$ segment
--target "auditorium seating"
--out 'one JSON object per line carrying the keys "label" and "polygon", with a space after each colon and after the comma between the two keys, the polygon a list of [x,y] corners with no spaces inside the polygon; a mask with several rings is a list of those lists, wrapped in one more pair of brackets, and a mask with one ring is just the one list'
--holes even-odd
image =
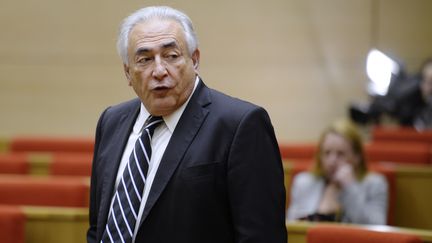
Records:
{"label": "auditorium seating", "polygon": [[14,206],[0,205],[0,242],[5,243],[21,243],[28,242],[25,239],[25,224],[26,218],[24,213],[19,206]]}
{"label": "auditorium seating", "polygon": [[[413,164],[432,164],[432,145],[424,142],[390,142],[372,142],[365,145],[365,152],[368,162],[387,162]],[[286,160],[310,160],[314,158],[316,151],[316,144],[312,143],[302,143],[298,144],[294,143],[288,144],[280,144],[281,157]]]}
{"label": "auditorium seating", "polygon": [[4,152],[8,150],[8,147],[9,139],[5,137],[0,137],[0,153]]}
{"label": "auditorium seating", "polygon": [[372,128],[371,137],[372,135],[372,141],[389,141],[393,142],[397,141],[408,142],[408,141],[415,142],[422,142],[432,144],[432,130],[418,131],[411,127],[390,127],[392,128],[386,127],[376,126]]}
{"label": "auditorium seating", "polygon": [[0,153],[0,174],[17,174],[40,175],[56,175],[79,176],[90,176],[91,174],[92,153],[71,153],[67,152],[43,153],[42,154],[36,153],[10,152]]}
{"label": "auditorium seating", "polygon": [[38,207],[20,206],[0,205],[0,243],[7,243],[86,243],[86,231],[88,227],[88,209],[84,208],[58,207]]}
{"label": "auditorium seating", "polygon": [[0,243],[55,243],[59,242],[66,243],[85,243],[88,224],[89,183],[90,179],[93,147],[93,139],[84,138],[54,137],[25,137],[21,136],[8,139],[0,139],[0,196],[0,212]]}
{"label": "auditorium seating", "polygon": [[[292,222],[287,222],[288,240],[289,243],[308,243],[309,234],[311,229],[319,228],[328,232],[332,232],[338,235],[337,239],[332,239],[332,241],[326,241],[330,236],[324,236],[317,242],[330,242],[335,243],[340,242],[344,243],[369,242],[362,237],[366,236],[370,239],[377,237],[368,235],[360,236],[357,235],[359,231],[363,232],[365,234],[388,233],[393,234],[397,234],[402,237],[400,239],[417,240],[414,242],[419,242],[432,243],[432,230],[423,230],[411,228],[405,228],[389,226],[375,225],[359,225],[351,224],[329,223],[321,223],[301,221],[294,221]],[[333,229],[327,229],[327,227],[336,227],[340,230],[346,230],[347,233],[354,231],[353,235],[345,236],[339,236],[340,233],[335,233]],[[382,239],[383,236],[377,236],[383,241],[378,241],[384,243],[400,242],[393,239],[388,239],[386,238],[394,235],[384,236],[386,239]],[[357,239],[352,239],[351,237],[355,237]]]}
{"label": "auditorium seating", "polygon": [[[26,242],[56,242],[54,235],[63,234],[70,235],[71,241],[66,240],[61,242],[86,242],[82,237],[87,227],[88,214],[87,213],[89,184],[89,178],[91,170],[93,143],[92,139],[77,138],[30,138],[19,137],[10,139],[0,156],[0,195],[11,195],[11,197],[0,197],[0,204],[23,205],[32,205],[31,207],[24,206],[26,215]],[[377,162],[369,165],[372,170],[383,173],[389,182],[390,188],[390,205],[389,224],[408,227],[416,227],[425,229],[432,228],[432,206],[432,196],[429,191],[432,186],[432,174],[430,145],[423,142],[415,142],[401,143],[384,141],[375,141],[365,147],[368,160],[401,162],[411,164],[407,167],[399,165],[385,166]],[[285,161],[291,161],[284,164],[288,204],[291,179],[294,174],[311,168],[316,150],[316,143],[281,144],[281,153]],[[424,169],[425,163],[430,168]],[[78,207],[78,214],[73,210]],[[31,234],[31,241],[27,240]],[[38,177],[32,175],[43,175]]]}
{"label": "auditorium seating", "polygon": [[25,175],[2,175],[0,178],[0,195],[6,195],[1,197],[0,198],[0,204],[21,205],[46,206],[79,207],[88,207],[89,180],[78,177],[62,177],[58,176],[54,177],[36,177]]}
{"label": "auditorium seating", "polygon": [[94,140],[91,138],[67,137],[54,137],[32,136],[21,136],[11,138],[8,147],[8,151],[19,152],[87,152],[92,153],[94,145]]}
{"label": "auditorium seating", "polygon": [[52,157],[51,163],[49,163],[49,175],[58,175],[79,176],[91,176],[92,153],[55,153]]}
{"label": "auditorium seating", "polygon": [[361,243],[381,243],[385,242],[398,243],[421,243],[422,241],[419,237],[413,234],[402,233],[398,232],[382,232],[361,228],[348,227],[341,225],[319,225],[310,228],[307,232],[307,243],[333,243],[338,242]]}
{"label": "auditorium seating", "polygon": [[22,153],[0,153],[0,174],[28,174],[30,170],[30,166],[27,155]]}
{"label": "auditorium seating", "polygon": [[314,143],[279,143],[279,147],[282,159],[291,159],[295,160],[304,159],[312,159],[316,152],[316,146],[318,146]]}
{"label": "auditorium seating", "polygon": [[365,149],[367,160],[372,162],[377,161],[382,161],[399,163],[420,164],[431,164],[431,145],[427,143],[417,142],[374,142],[372,143],[366,144]]}
{"label": "auditorium seating", "polygon": [[26,231],[25,235],[26,239],[26,243],[86,243],[86,232],[88,228],[88,208],[73,208],[69,207],[65,208],[61,207],[22,207],[26,217]]}

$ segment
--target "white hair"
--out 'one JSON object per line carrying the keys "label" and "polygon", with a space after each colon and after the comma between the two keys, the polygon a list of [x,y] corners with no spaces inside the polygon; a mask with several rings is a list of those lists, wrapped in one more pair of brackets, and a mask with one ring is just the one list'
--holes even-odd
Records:
{"label": "white hair", "polygon": [[183,28],[188,49],[190,56],[197,49],[198,45],[198,40],[191,21],[189,17],[184,13],[178,10],[165,6],[152,6],[139,9],[124,19],[120,27],[117,43],[117,49],[120,56],[124,64],[128,65],[128,52],[127,54],[129,40],[129,36],[130,32],[136,24],[157,18],[162,19],[170,19],[175,21],[179,23]]}

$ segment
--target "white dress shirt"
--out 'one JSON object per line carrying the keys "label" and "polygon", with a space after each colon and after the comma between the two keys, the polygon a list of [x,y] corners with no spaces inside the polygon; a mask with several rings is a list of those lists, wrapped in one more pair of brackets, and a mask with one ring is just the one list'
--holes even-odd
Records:
{"label": "white dress shirt", "polygon": [[[135,238],[142,218],[142,216],[151,187],[160,163],[163,155],[178,122],[185,109],[199,82],[199,78],[197,75],[193,90],[186,102],[170,115],[163,117],[164,122],[155,129],[151,142],[152,154],[151,156],[143,194],[142,200],[137,217],[137,221],[135,228],[132,242],[135,242]],[[117,175],[116,179],[115,188],[116,189],[121,179],[124,170],[128,162],[136,141],[141,135],[144,124],[150,114],[141,102],[140,112],[136,120],[123,153]],[[114,200],[112,198],[111,207]]]}

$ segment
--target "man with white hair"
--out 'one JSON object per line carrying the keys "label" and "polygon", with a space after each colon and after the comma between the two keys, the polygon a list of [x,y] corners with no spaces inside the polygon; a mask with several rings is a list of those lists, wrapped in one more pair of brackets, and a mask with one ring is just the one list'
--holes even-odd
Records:
{"label": "man with white hair", "polygon": [[107,108],[102,114],[98,122],[92,171],[90,203],[90,225],[87,235],[88,242],[156,243],[246,243],[263,242],[286,243],[285,212],[285,194],[282,166],[278,146],[270,120],[265,110],[253,104],[230,97],[207,87],[198,75],[200,55],[197,38],[190,20],[183,12],[167,7],[147,7],[137,11],[123,21],[118,40],[118,50],[123,62],[125,75],[138,97],[130,101]]}

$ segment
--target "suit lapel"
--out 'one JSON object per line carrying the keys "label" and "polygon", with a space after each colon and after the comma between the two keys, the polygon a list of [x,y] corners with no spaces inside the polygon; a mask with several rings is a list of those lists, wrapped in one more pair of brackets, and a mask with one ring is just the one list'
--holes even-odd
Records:
{"label": "suit lapel", "polygon": [[99,223],[98,228],[104,230],[107,219],[114,190],[114,186],[117,175],[118,170],[123,152],[127,142],[140,108],[140,103],[138,98],[135,106],[135,104],[122,114],[118,122],[118,124],[112,136],[112,140],[108,149],[110,151],[109,156],[106,156],[110,160],[105,162],[106,169],[104,170],[102,186],[101,201],[99,213]]}
{"label": "suit lapel", "polygon": [[205,106],[211,103],[208,88],[200,81],[193,95],[181,117],[171,138],[160,163],[159,167],[150,191],[142,217],[141,224],[146,218],[171,178],[183,157],[185,153],[205,119],[209,111]]}

